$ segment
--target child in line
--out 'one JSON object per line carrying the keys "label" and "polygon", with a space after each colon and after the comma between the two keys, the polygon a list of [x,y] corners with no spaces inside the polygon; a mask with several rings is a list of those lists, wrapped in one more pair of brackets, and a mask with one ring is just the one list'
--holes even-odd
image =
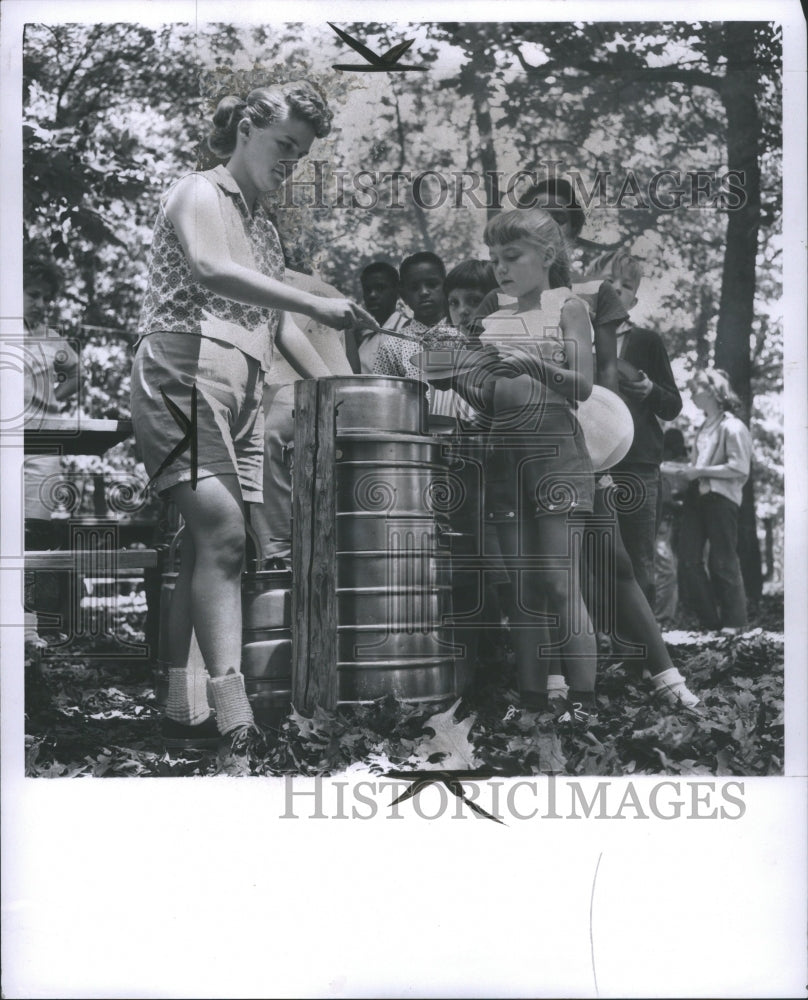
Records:
{"label": "child in line", "polygon": [[[399,273],[393,265],[385,262],[377,261],[364,268],[360,276],[364,306],[382,329],[397,331],[411,318],[397,308],[399,296]],[[362,329],[355,334],[361,373],[373,373],[381,336],[378,332],[368,329]]]}
{"label": "child in line", "polygon": [[[684,679],[671,660],[652,610],[635,577],[631,560],[623,543],[616,514],[615,485],[608,471],[597,476],[593,515],[586,526],[586,550],[597,554],[585,560],[585,577],[588,608],[600,635],[611,635],[620,646],[626,642],[642,652],[636,661],[639,672],[649,675],[654,692],[672,702],[693,708],[700,700],[687,687]],[[572,291],[587,303],[594,331],[596,383],[619,393],[617,358],[617,329],[629,316],[610,282],[600,279],[572,283]],[[527,192],[525,198],[541,194],[540,204],[551,203],[547,210],[568,237],[582,229],[583,213],[575,201],[571,185],[560,178]],[[550,692],[564,692],[564,680],[552,668],[548,683]],[[489,295],[481,305],[473,327],[477,330],[492,306]]]}
{"label": "child in line", "polygon": [[[655,331],[634,326],[628,319],[618,327],[616,337],[618,373],[620,394],[630,410],[634,424],[634,439],[626,456],[612,471],[615,482],[630,501],[620,505],[618,516],[621,536],[632,563],[636,579],[651,607],[655,606],[654,558],[659,480],[663,433],[659,421],[674,420],[682,410],[682,399],[674,380],[664,342]],[[587,272],[591,278],[601,276],[612,285],[626,310],[630,312],[637,302],[637,293],[642,277],[641,263],[624,250],[604,255],[595,260]]]}
{"label": "child in line", "polygon": [[485,296],[497,288],[497,282],[491,263],[475,259],[461,261],[445,277],[443,288],[451,324],[468,336],[471,332],[472,322]]}
{"label": "child in line", "polygon": [[498,284],[511,301],[484,319],[480,340],[484,348],[493,348],[493,365],[481,351],[477,368],[454,378],[454,383],[471,405],[487,416],[490,428],[485,470],[485,517],[496,526],[497,540],[508,564],[516,600],[512,622],[521,705],[530,712],[547,709],[547,657],[538,655],[548,639],[547,624],[556,625],[558,638],[552,645],[562,659],[569,682],[569,705],[558,721],[572,725],[589,725],[595,713],[596,643],[580,586],[579,559],[582,523],[570,513],[592,510],[594,483],[591,462],[573,408],[590,394],[594,379],[592,333],[586,305],[572,295],[566,245],[558,226],[546,212],[536,209],[503,212],[488,223],[484,232]]}
{"label": "child in line", "polygon": [[[456,670],[461,682],[459,692],[472,678],[478,660],[497,664],[504,656],[501,618],[511,602],[510,580],[499,552],[496,531],[493,525],[485,525],[482,516],[482,466],[481,429],[477,423],[475,412],[460,395],[453,393],[458,429],[453,444],[453,455],[462,463],[465,493],[463,501],[450,515],[452,529],[460,535],[453,544],[452,552],[469,557],[476,565],[467,564],[452,573],[453,614],[457,615],[453,640],[461,645],[464,651],[456,662]],[[471,258],[456,265],[447,275],[443,285],[452,326],[468,336],[476,310],[487,294],[498,287],[491,262]]]}
{"label": "child in line", "polygon": [[[443,284],[451,326],[466,338],[470,336],[473,321],[480,304],[488,293],[497,288],[497,283],[491,263],[475,259],[468,259],[457,265],[447,274]],[[458,421],[458,429],[473,429],[475,425],[475,413],[463,399],[453,392],[440,394],[436,391],[434,395],[433,412],[438,410],[439,405],[443,407],[440,411],[452,412]]]}
{"label": "child in line", "polygon": [[[373,374],[419,379],[423,378],[422,370],[410,361],[415,354],[425,349],[448,348],[465,345],[467,336],[450,324],[444,285],[446,270],[443,261],[434,253],[426,251],[408,256],[399,268],[401,297],[414,315],[400,328],[400,332],[413,339],[406,340],[381,333]],[[437,430],[452,426],[455,419],[456,401],[454,393],[430,390],[429,395],[430,428]]]}

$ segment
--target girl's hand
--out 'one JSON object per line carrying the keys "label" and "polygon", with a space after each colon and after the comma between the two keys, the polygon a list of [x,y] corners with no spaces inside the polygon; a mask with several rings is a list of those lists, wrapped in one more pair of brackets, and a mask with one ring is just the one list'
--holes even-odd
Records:
{"label": "girl's hand", "polygon": [[681,469],[678,473],[684,481],[691,482],[699,478],[701,474],[701,469],[694,466],[690,466]]}
{"label": "girl's hand", "polygon": [[376,333],[382,329],[372,316],[364,309],[356,303],[348,299],[314,296],[314,307],[310,314],[312,318],[326,326],[339,330],[347,330],[354,331],[370,329]]}

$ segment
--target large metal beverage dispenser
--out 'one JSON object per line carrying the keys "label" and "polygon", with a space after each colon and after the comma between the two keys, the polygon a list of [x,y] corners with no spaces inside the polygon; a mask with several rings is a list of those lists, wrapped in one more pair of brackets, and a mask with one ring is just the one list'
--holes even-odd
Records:
{"label": "large metal beverage dispenser", "polygon": [[337,701],[343,704],[367,702],[391,694],[405,701],[443,702],[455,692],[452,636],[446,622],[452,604],[447,550],[441,539],[447,525],[444,511],[449,490],[448,459],[443,441],[427,433],[426,386],[418,380],[358,375],[323,380],[334,383],[335,432],[334,467],[336,498]]}

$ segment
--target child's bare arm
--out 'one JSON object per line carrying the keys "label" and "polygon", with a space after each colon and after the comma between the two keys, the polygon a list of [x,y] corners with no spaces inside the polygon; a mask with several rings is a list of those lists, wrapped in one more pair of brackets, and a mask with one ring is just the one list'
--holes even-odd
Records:
{"label": "child's bare arm", "polygon": [[594,369],[589,318],[585,304],[577,299],[569,299],[562,308],[560,326],[565,340],[569,345],[567,362],[570,367],[562,367],[550,362],[545,362],[545,382],[548,387],[571,401],[579,401],[587,399],[591,393],[594,377]]}
{"label": "child's bare arm", "polygon": [[594,328],[597,370],[596,377],[596,383],[616,393],[619,393],[619,382],[617,362],[616,333],[620,320],[597,324]]}

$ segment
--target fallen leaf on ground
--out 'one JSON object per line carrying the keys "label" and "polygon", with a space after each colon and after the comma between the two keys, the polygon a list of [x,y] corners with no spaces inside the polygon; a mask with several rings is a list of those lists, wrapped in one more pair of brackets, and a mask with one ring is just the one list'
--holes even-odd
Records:
{"label": "fallen leaf on ground", "polygon": [[472,715],[459,722],[453,717],[461,699],[459,699],[445,712],[433,714],[424,723],[423,729],[433,729],[434,735],[419,742],[415,748],[415,754],[418,759],[418,765],[421,769],[454,770],[472,769],[478,765],[473,745],[468,737],[476,717]]}

